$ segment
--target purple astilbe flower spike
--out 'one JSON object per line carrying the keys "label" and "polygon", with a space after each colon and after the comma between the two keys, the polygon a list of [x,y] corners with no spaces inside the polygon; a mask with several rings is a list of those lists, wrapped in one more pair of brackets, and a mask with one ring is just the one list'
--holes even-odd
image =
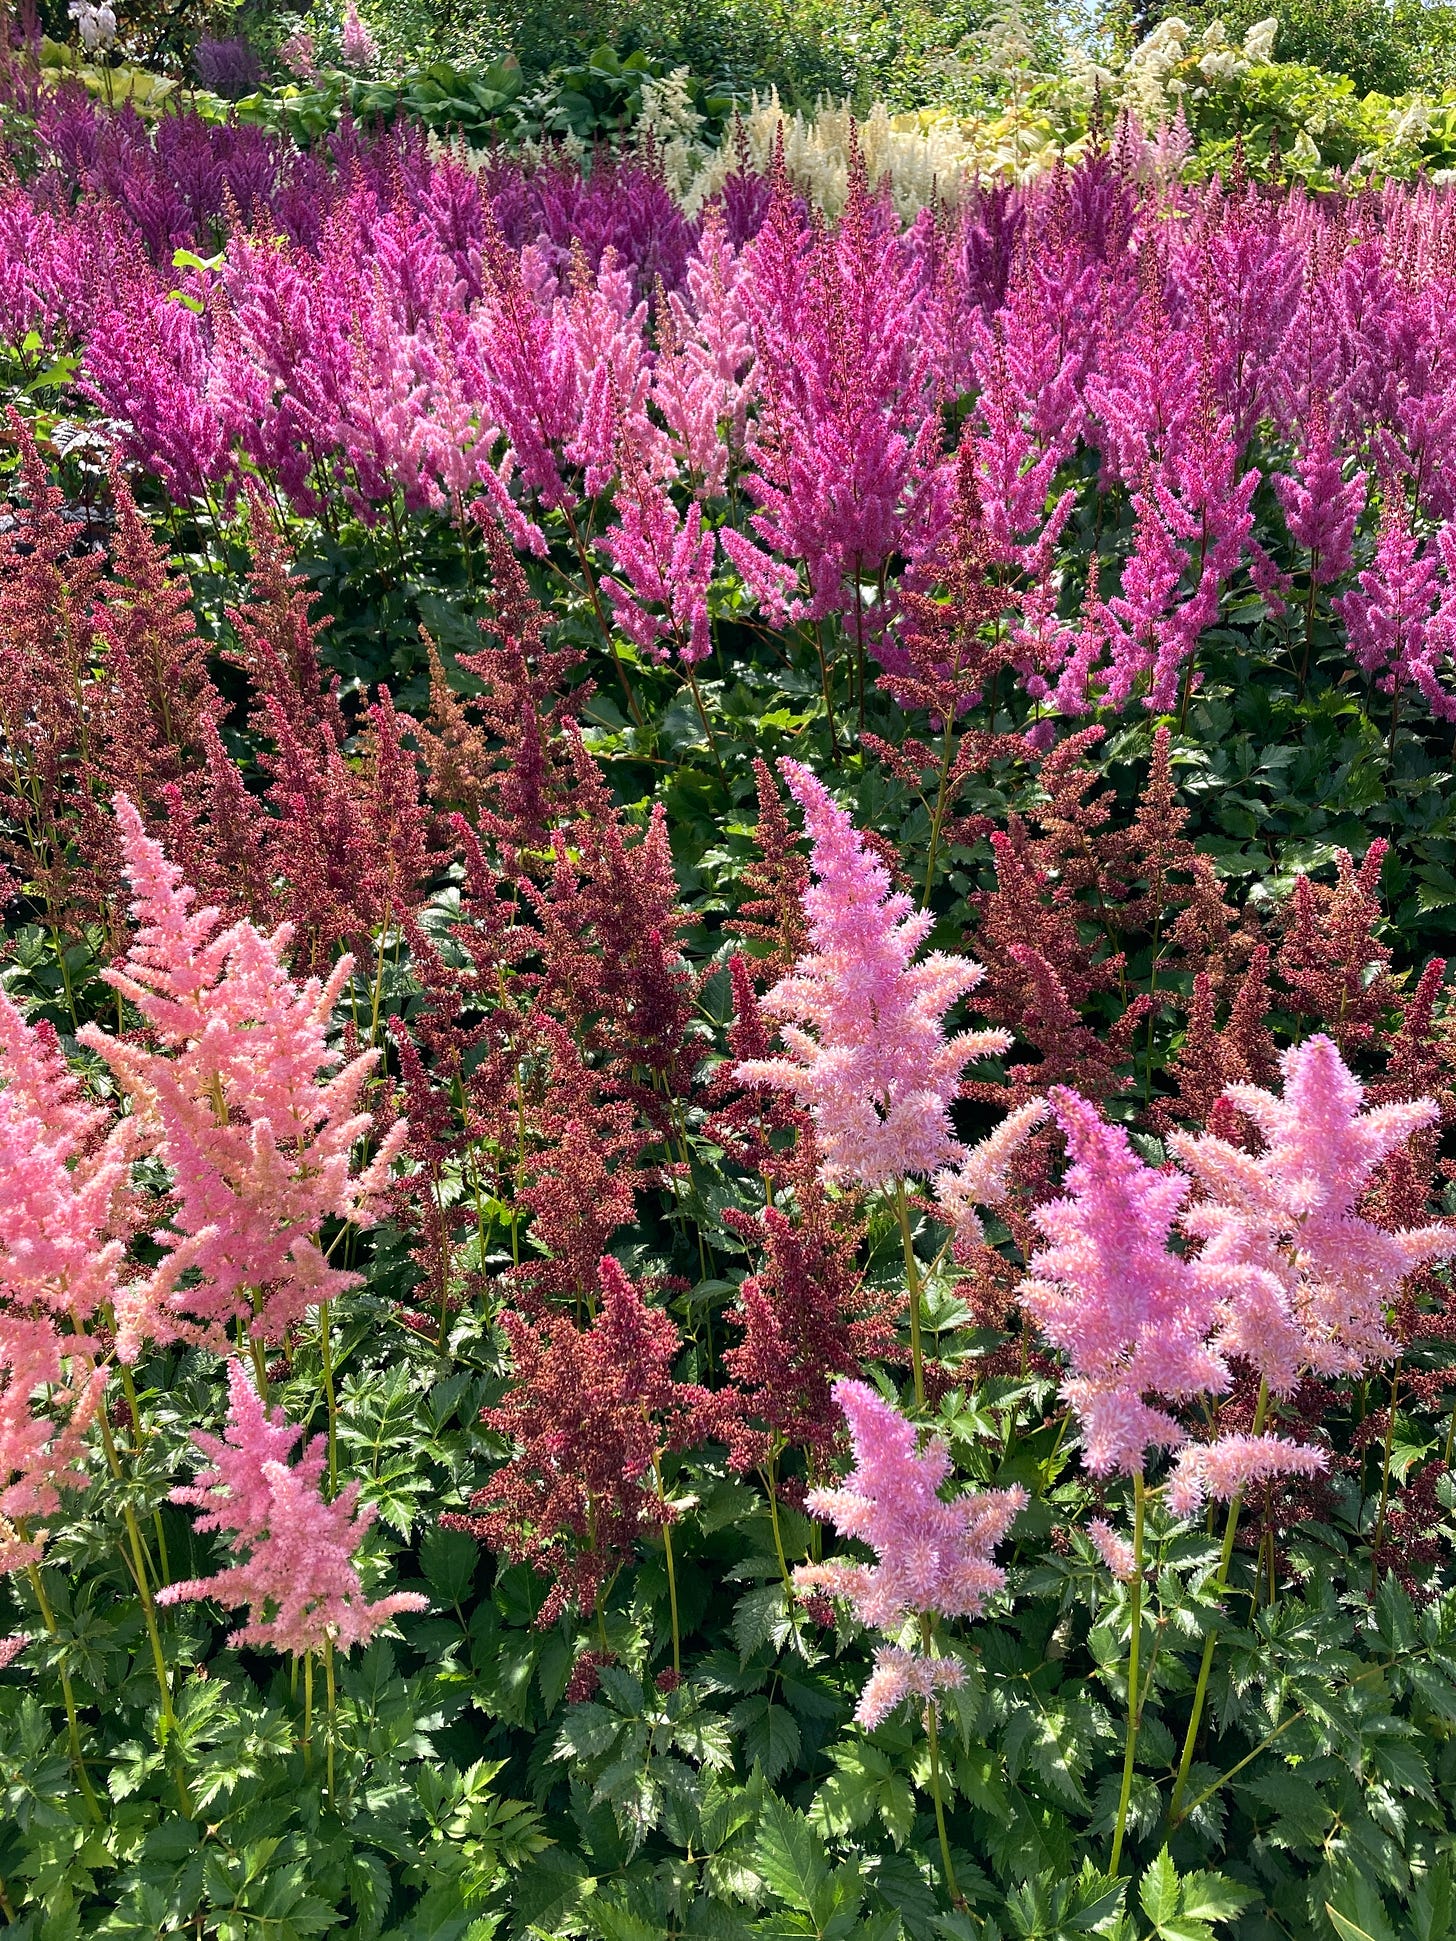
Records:
{"label": "purple astilbe flower spike", "polygon": [[814,882],[803,897],[811,950],[763,997],[762,1012],[781,1023],[785,1054],[738,1065],[736,1080],[792,1091],[812,1115],[827,1174],[874,1187],[933,1171],[960,1156],[948,1116],[962,1070],[968,1061],[1008,1048],[1011,1036],[998,1030],[944,1034],[945,1009],[980,983],[983,971],[974,961],[937,952],[913,962],[934,921],[928,912],[914,912],[909,895],[891,892],[888,871],[814,775],[799,763],[785,759],[780,767],[803,812],[812,843]]}

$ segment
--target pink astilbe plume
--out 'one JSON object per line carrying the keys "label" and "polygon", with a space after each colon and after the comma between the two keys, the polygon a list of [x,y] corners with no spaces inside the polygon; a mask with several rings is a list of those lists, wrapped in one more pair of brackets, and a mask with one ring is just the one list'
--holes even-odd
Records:
{"label": "pink astilbe plume", "polygon": [[1276,1436],[1227,1435],[1209,1444],[1192,1445],[1179,1452],[1165,1493],[1169,1509],[1177,1516],[1195,1515],[1208,1497],[1229,1503],[1250,1484],[1294,1475],[1315,1476],[1328,1468],[1326,1451]]}
{"label": "pink astilbe plume", "polygon": [[192,1440],[212,1464],[193,1485],[175,1488],[171,1500],[199,1509],[196,1530],[224,1532],[238,1561],[210,1577],[179,1582],[158,1591],[157,1601],[166,1605],[209,1598],[229,1607],[247,1606],[248,1621],[230,1634],[229,1644],[258,1646],[300,1655],[335,1644],[348,1653],[401,1613],[426,1609],[428,1600],[416,1593],[396,1593],[371,1603],[365,1600],[354,1556],[376,1513],[372,1506],[359,1507],[359,1483],[350,1483],[330,1502],[319,1488],[327,1462],[325,1436],[312,1437],[295,1463],[288,1460],[304,1431],[263,1405],[240,1361],[228,1362],[230,1410],[223,1437],[196,1430]]}
{"label": "pink astilbe plume", "polygon": [[1230,1372],[1209,1341],[1220,1301],[1228,1293],[1229,1271],[1184,1258],[1168,1248],[1174,1223],[1190,1189],[1187,1177],[1175,1171],[1156,1172],[1137,1157],[1123,1128],[1105,1123],[1094,1107],[1075,1093],[1058,1086],[1050,1095],[1072,1159],[1061,1196],[1036,1208],[1032,1217],[1048,1244],[1032,1257],[1019,1297],[1048,1340],[1066,1355],[1072,1369],[1061,1390],[1082,1424],[1084,1463],[1093,1474],[1141,1473],[1148,1447],[1175,1448],[1185,1432],[1167,1410],[1144,1399],[1149,1394],[1172,1401],[1227,1390]]}
{"label": "pink astilbe plume", "polygon": [[85,1102],[48,1023],[30,1027],[7,995],[0,991],[0,1229],[0,1572],[23,1567],[40,1556],[43,1539],[19,1528],[58,1509],[60,1488],[82,1486],[85,1433],[99,1405],[107,1376],[90,1326],[99,1311],[114,1300],[126,1242],[126,1146],[118,1132],[105,1133],[110,1114]]}
{"label": "pink astilbe plume", "polygon": [[1363,1111],[1364,1088],[1349,1070],[1332,1040],[1321,1033],[1282,1054],[1283,1096],[1248,1084],[1229,1087],[1225,1097],[1254,1122],[1265,1148],[1254,1156],[1218,1138],[1174,1135],[1169,1143],[1209,1196],[1184,1224],[1209,1238],[1204,1257],[1247,1260],[1284,1279],[1302,1363],[1317,1374],[1357,1373],[1399,1352],[1385,1317],[1406,1276],[1423,1263],[1456,1252],[1456,1228],[1441,1225],[1388,1231],[1360,1217],[1354,1210],[1382,1162],[1440,1116],[1435,1100],[1396,1101]]}
{"label": "pink astilbe plume", "polygon": [[[856,1464],[839,1488],[812,1490],[805,1506],[844,1535],[864,1542],[877,1553],[874,1565],[843,1560],[799,1566],[794,1585],[803,1594],[845,1598],[864,1625],[894,1635],[911,1616],[976,1617],[1005,1583],[1005,1571],[993,1562],[993,1553],[1027,1500],[1022,1488],[964,1494],[946,1502],[939,1493],[953,1469],[946,1444],[934,1437],[921,1452],[915,1426],[865,1382],[847,1379],[835,1383],[834,1396],[849,1426]],[[927,1697],[936,1684],[956,1683],[955,1675],[939,1674],[939,1661],[903,1655],[880,1661],[862,1696],[857,1718],[869,1728],[913,1690]]]}
{"label": "pink astilbe plume", "polygon": [[1136,1555],[1133,1545],[1116,1533],[1104,1519],[1092,1519],[1087,1526],[1087,1533],[1103,1562],[1114,1577],[1123,1582],[1130,1582],[1136,1574]]}
{"label": "pink astilbe plume", "polygon": [[803,894],[811,950],[763,998],[762,1012],[780,1022],[786,1054],[739,1065],[738,1080],[792,1091],[811,1113],[828,1175],[875,1187],[912,1175],[930,1173],[960,1155],[949,1120],[949,1106],[966,1062],[1007,1048],[1010,1034],[996,1030],[945,1035],[943,1012],[980,982],[982,968],[971,960],[934,952],[918,964],[911,961],[933,925],[929,912],[913,912],[909,895],[891,892],[889,872],[811,771],[787,758],[780,767],[803,811],[813,846],[814,883]]}
{"label": "pink astilbe plume", "polygon": [[1028,1138],[1048,1117],[1051,1109],[1045,1099],[1034,1099],[1010,1112],[998,1127],[967,1150],[957,1168],[940,1171],[933,1181],[934,1194],[943,1216],[952,1227],[957,1252],[984,1240],[984,1231],[976,1208],[1001,1206],[1009,1194],[1011,1165]]}
{"label": "pink astilbe plume", "polygon": [[[358,1099],[380,1054],[368,1050],[342,1068],[327,1041],[327,1023],[353,963],[341,958],[328,981],[293,982],[284,966],[288,925],[265,937],[247,922],[220,930],[217,910],[201,908],[125,796],[115,804],[138,927],[123,967],[104,975],[143,1014],[157,1048],[113,1038],[91,1023],[79,1037],[108,1063],[131,1101],[137,1144],[171,1169],[176,1200],[171,1229],[156,1235],[165,1257],[153,1280],[127,1292],[118,1303],[118,1353],[130,1360],[144,1337],[221,1340],[226,1324],[243,1317],[260,1340],[280,1342],[306,1309],[353,1284],[354,1277],[328,1266],[317,1237],[325,1218],[367,1223],[407,1133],[402,1121],[392,1126],[364,1171],[352,1171],[351,1152],[373,1125]],[[195,1271],[195,1284],[179,1285],[185,1270]]]}

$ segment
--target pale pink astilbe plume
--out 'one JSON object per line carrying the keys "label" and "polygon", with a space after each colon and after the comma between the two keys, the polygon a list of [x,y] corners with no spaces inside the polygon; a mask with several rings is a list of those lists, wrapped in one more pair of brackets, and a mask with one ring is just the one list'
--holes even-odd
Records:
{"label": "pale pink astilbe plume", "polygon": [[944,1034],[945,1010],[979,983],[984,973],[978,963],[939,952],[912,962],[933,923],[928,912],[914,912],[910,896],[891,892],[889,873],[813,773],[787,758],[780,767],[802,809],[813,844],[813,883],[802,896],[811,949],[762,999],[762,1012],[780,1023],[786,1055],[739,1064],[737,1080],[793,1092],[812,1115],[827,1174],[873,1188],[912,1175],[928,1174],[961,1156],[948,1116],[965,1063],[1009,1047],[1010,1034],[997,1030]]}
{"label": "pale pink astilbe plume", "polygon": [[107,1370],[95,1364],[93,1346],[83,1338],[62,1334],[50,1314],[19,1315],[0,1309],[0,1574],[25,1568],[40,1558],[45,1536],[25,1527],[56,1512],[60,1503],[59,1488],[83,1487],[86,1432],[100,1404]]}
{"label": "pale pink astilbe plume", "polygon": [[[796,1569],[794,1586],[802,1594],[845,1598],[864,1625],[893,1635],[911,1616],[979,1616],[988,1598],[1005,1587],[1005,1572],[992,1558],[1027,1499],[1023,1488],[967,1493],[947,1501],[939,1493],[953,1469],[946,1443],[934,1437],[921,1452],[915,1426],[865,1382],[842,1378],[834,1386],[834,1397],[849,1426],[856,1464],[839,1488],[810,1490],[805,1506],[844,1536],[861,1540],[877,1553],[874,1565],[837,1559]],[[878,1684],[874,1674],[861,1699],[860,1722],[873,1725],[912,1690],[928,1698],[937,1686],[958,1682],[957,1675],[938,1672],[943,1661],[901,1652],[892,1655]]]}
{"label": "pale pink astilbe plume", "polygon": [[954,1658],[932,1658],[913,1653],[899,1646],[889,1645],[876,1648],[873,1669],[863,1688],[854,1716],[856,1723],[871,1731],[907,1699],[916,1698],[929,1702],[936,1700],[940,1691],[959,1688],[965,1682],[964,1668]]}
{"label": "pale pink astilbe plume", "polygon": [[1255,1123],[1266,1147],[1255,1156],[1212,1136],[1175,1135],[1170,1143],[1207,1193],[1209,1202],[1186,1221],[1190,1231],[1213,1233],[1205,1257],[1217,1246],[1221,1259],[1243,1257],[1285,1283],[1304,1365],[1320,1375],[1358,1372],[1399,1352],[1386,1327],[1386,1311],[1407,1275],[1422,1263],[1456,1251],[1456,1228],[1441,1226],[1386,1231],[1359,1217],[1355,1209],[1381,1162],[1440,1114],[1432,1099],[1391,1103],[1363,1111],[1364,1091],[1329,1038],[1321,1033],[1282,1054],[1283,1096],[1247,1084],[1230,1087],[1225,1096]]}
{"label": "pale pink astilbe plume", "polygon": [[87,1103],[49,1024],[29,1025],[6,993],[0,992],[0,1180],[0,1306],[13,1313],[45,1312],[68,1321],[75,1333],[82,1334],[101,1304],[113,1302],[127,1240],[122,1199],[128,1172],[126,1142],[106,1110]]}
{"label": "pale pink astilbe plume", "polygon": [[1133,1545],[1114,1531],[1104,1519],[1092,1519],[1087,1526],[1087,1533],[1102,1560],[1114,1578],[1129,1583],[1136,1574],[1136,1554]]}
{"label": "pale pink astilbe plume", "polygon": [[8,1669],[22,1653],[29,1641],[28,1636],[22,1632],[0,1638],[0,1671]]}
{"label": "pale pink astilbe plume", "polygon": [[1209,1497],[1229,1503],[1250,1484],[1295,1475],[1311,1477],[1326,1470],[1328,1459],[1325,1451],[1276,1436],[1229,1435],[1208,1444],[1188,1445],[1177,1456],[1165,1490],[1168,1508],[1176,1516],[1194,1515]]}
{"label": "pale pink astilbe plume", "polygon": [[1047,1120],[1051,1109],[1047,1101],[1039,1097],[1015,1109],[984,1138],[966,1150],[957,1168],[939,1171],[931,1184],[942,1215],[952,1227],[956,1249],[960,1250],[984,1240],[984,1231],[976,1208],[1004,1205],[1010,1186],[1009,1173],[1012,1162],[1033,1131]]}
{"label": "pale pink astilbe plume", "polygon": [[341,38],[341,62],[347,68],[362,72],[372,67],[378,58],[378,46],[370,30],[360,17],[354,0],[349,0]]}
{"label": "pale pink astilbe plume", "polygon": [[1081,1421],[1084,1460],[1091,1473],[1141,1474],[1148,1447],[1172,1448],[1184,1441],[1184,1430],[1167,1410],[1144,1399],[1149,1395],[1173,1401],[1226,1390],[1230,1380],[1227,1365],[1208,1338],[1237,1270],[1208,1266],[1170,1251],[1169,1238],[1190,1186],[1185,1174],[1154,1171],[1136,1156],[1124,1129],[1106,1123],[1088,1101],[1060,1086],[1049,1094],[1072,1159],[1062,1196],[1035,1209],[1032,1217],[1049,1244],[1032,1257],[1019,1297],[1050,1343],[1066,1355],[1072,1370],[1061,1391]]}
{"label": "pale pink astilbe plume", "polygon": [[[226,1324],[244,1317],[258,1339],[280,1341],[308,1306],[331,1298],[356,1280],[327,1264],[316,1237],[325,1218],[369,1223],[407,1130],[401,1120],[391,1127],[367,1168],[351,1171],[352,1150],[373,1123],[358,1101],[379,1054],[369,1050],[342,1068],[327,1041],[327,1024],[353,961],[343,957],[327,981],[293,982],[283,963],[290,927],[265,937],[247,922],[219,931],[216,910],[193,910],[195,898],[126,797],[115,804],[138,930],[122,969],[104,973],[150,1024],[157,1049],[111,1038],[93,1023],[79,1037],[107,1061],[130,1099],[138,1146],[162,1160],[173,1176],[176,1202],[171,1229],[156,1235],[165,1257],[151,1280],[126,1291],[118,1302],[118,1353],[131,1360],[145,1337],[222,1340]],[[179,1285],[188,1269],[196,1283]]]}
{"label": "pale pink astilbe plume", "polygon": [[1006,1573],[991,1560],[995,1545],[1004,1538],[1027,1498],[1022,1488],[964,1494],[947,1502],[938,1493],[953,1469],[946,1444],[934,1437],[920,1450],[916,1426],[865,1382],[844,1378],[834,1384],[834,1397],[850,1428],[856,1464],[839,1487],[811,1490],[804,1499],[810,1511],[845,1535],[863,1541],[878,1554],[874,1565],[840,1561],[801,1566],[795,1577],[800,1589],[846,1598],[863,1623],[890,1632],[911,1615],[979,1616],[987,1598],[1004,1587]]}
{"label": "pale pink astilbe plume", "polygon": [[319,1488],[327,1461],[325,1436],[314,1436],[291,1467],[287,1459],[303,1431],[262,1405],[240,1361],[228,1362],[230,1412],[223,1438],[195,1431],[192,1440],[214,1463],[192,1486],[178,1487],[171,1500],[203,1509],[196,1528],[230,1533],[230,1550],[244,1558],[209,1578],[188,1580],[159,1590],[156,1601],[166,1604],[211,1598],[228,1607],[247,1606],[248,1622],[231,1633],[228,1643],[254,1645],[292,1653],[321,1652],[328,1642],[347,1652],[403,1612],[427,1609],[427,1599],[415,1593],[397,1593],[371,1603],[365,1600],[354,1557],[375,1513],[372,1506],[359,1507],[359,1483],[350,1483],[330,1502]]}

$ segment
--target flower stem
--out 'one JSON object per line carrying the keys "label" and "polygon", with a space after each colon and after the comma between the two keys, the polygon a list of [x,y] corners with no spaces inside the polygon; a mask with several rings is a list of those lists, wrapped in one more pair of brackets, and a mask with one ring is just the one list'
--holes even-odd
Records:
{"label": "flower stem", "polygon": [[313,1656],[311,1650],[304,1653],[304,1719],[302,1744],[305,1772],[312,1772],[312,1721],[313,1699]]}
{"label": "flower stem", "polygon": [[[670,1523],[665,1515],[661,1524],[664,1545],[666,1572],[669,1595],[670,1615],[674,1673],[681,1674],[681,1652],[678,1601]],[[663,1498],[663,1484],[660,1460],[654,1457],[654,1469],[659,1498]]]}
{"label": "flower stem", "polygon": [[[73,1762],[89,1812],[97,1824],[102,1824],[103,1817],[86,1767],[81,1739],[77,1709],[69,1674],[62,1660],[58,1660],[57,1668],[67,1717],[69,1742]],[[27,1574],[48,1634],[60,1652],[64,1649],[55,1617],[38,1566],[32,1563],[27,1566]]]}
{"label": "flower stem", "polygon": [[[937,1700],[932,1696],[927,1700],[925,1718],[930,1758],[931,1789],[942,1861],[948,1892],[953,1906],[961,1906],[961,1899],[950,1850],[943,1799],[939,1746]],[[926,1655],[931,1655],[931,1629],[929,1616],[921,1614],[922,1639]]]}
{"label": "flower stem", "polygon": [[322,1301],[319,1306],[320,1334],[320,1348],[327,1413],[327,1439],[329,1492],[331,1500],[337,1493],[337,1410],[334,1382],[329,1311],[329,1301]]}
{"label": "flower stem", "polygon": [[[1216,1624],[1206,1637],[1188,1725],[1169,1811],[1169,1829],[1180,1824],[1180,1806],[1186,1786],[1201,1722],[1218,1635]],[[1227,1585],[1241,1508],[1242,1494],[1236,1494],[1229,1504],[1219,1565],[1213,1586],[1216,1597],[1221,1597]],[[1256,1437],[1263,1431],[1268,1405],[1268,1382],[1261,1382],[1252,1431]]]}
{"label": "flower stem", "polygon": [[1128,1671],[1128,1716],[1123,1773],[1109,1870],[1115,1878],[1119,1873],[1133,1778],[1135,1757],[1142,1707],[1139,1689],[1139,1665],[1142,1613],[1144,1517],[1145,1498],[1143,1477],[1140,1472],[1134,1475],[1134,1571],[1130,1600],[1130,1633]]}
{"label": "flower stem", "polygon": [[921,1289],[917,1263],[914,1250],[903,1180],[896,1180],[895,1200],[904,1256],[908,1289],[912,1364],[915,1406],[918,1413],[924,1409],[926,1397],[921,1329]]}
{"label": "flower stem", "polygon": [[324,1661],[326,1689],[326,1795],[332,1805],[334,1799],[334,1792],[336,1696],[334,1665],[333,1640],[326,1637],[324,1645]]}
{"label": "flower stem", "polygon": [[1392,1374],[1387,1423],[1383,1446],[1382,1478],[1377,1519],[1372,1545],[1371,1576],[1370,1590],[1373,1598],[1378,1586],[1378,1570],[1379,1556],[1384,1540],[1389,1502],[1391,1466],[1397,1403],[1402,1367],[1402,1362],[1398,1359]]}
{"label": "flower stem", "polygon": [[771,1525],[776,1554],[786,1591],[792,1591],[792,1580],[783,1545],[778,1508],[777,1477],[777,1458],[775,1454],[769,1460],[766,1477]]}

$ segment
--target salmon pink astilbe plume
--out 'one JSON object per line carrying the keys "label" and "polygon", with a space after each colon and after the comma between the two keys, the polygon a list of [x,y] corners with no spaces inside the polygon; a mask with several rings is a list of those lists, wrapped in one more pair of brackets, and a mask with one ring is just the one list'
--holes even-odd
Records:
{"label": "salmon pink astilbe plume", "polygon": [[415,1593],[398,1593],[367,1603],[353,1557],[375,1514],[372,1506],[358,1507],[359,1483],[350,1483],[330,1502],[319,1489],[327,1461],[325,1436],[314,1436],[293,1465],[287,1461],[303,1432],[261,1402],[240,1361],[228,1361],[230,1411],[223,1437],[194,1431],[193,1442],[213,1462],[194,1485],[175,1488],[171,1500],[199,1508],[196,1530],[228,1533],[230,1550],[244,1558],[210,1578],[188,1580],[161,1589],[156,1601],[166,1604],[211,1598],[228,1607],[247,1606],[249,1620],[230,1635],[229,1643],[260,1646],[301,1655],[335,1643],[347,1653],[401,1613],[426,1609],[427,1599]]}
{"label": "salmon pink astilbe plume", "polygon": [[1187,1446],[1177,1457],[1166,1491],[1168,1507],[1178,1517],[1196,1514],[1208,1497],[1227,1503],[1240,1495],[1249,1484],[1294,1475],[1312,1476],[1325,1471],[1329,1460],[1324,1450],[1275,1436],[1228,1435],[1208,1444]]}
{"label": "salmon pink astilbe plume", "polygon": [[1356,1373],[1399,1352],[1386,1327],[1386,1311],[1406,1276],[1422,1263],[1456,1251],[1456,1229],[1445,1225],[1387,1231],[1360,1217],[1355,1208],[1382,1162],[1440,1116],[1435,1100],[1396,1101],[1363,1111],[1364,1091],[1329,1037],[1320,1033],[1282,1054],[1283,1096],[1249,1085],[1230,1086],[1224,1096],[1256,1124],[1266,1148],[1254,1156],[1216,1137],[1174,1135],[1170,1144],[1210,1197],[1188,1220],[1191,1230],[1211,1236],[1204,1255],[1257,1260],[1265,1272],[1284,1276],[1303,1365],[1322,1375]]}
{"label": "salmon pink astilbe plume", "polygon": [[942,1020],[946,1008],[976,986],[983,973],[974,961],[936,952],[917,964],[911,961],[933,925],[929,912],[913,912],[910,896],[891,892],[889,873],[813,773],[788,759],[780,767],[802,809],[813,844],[814,883],[803,894],[811,949],[762,999],[764,1015],[780,1020],[786,1055],[739,1064],[737,1079],[792,1091],[811,1113],[828,1175],[876,1188],[911,1175],[929,1173],[960,1156],[947,1111],[966,1062],[1009,1047],[1009,1033],[992,1030],[946,1036]]}
{"label": "salmon pink astilbe plume", "polygon": [[[849,1425],[856,1463],[840,1488],[810,1491],[806,1507],[846,1536],[866,1542],[878,1555],[874,1565],[840,1560],[797,1568],[794,1586],[805,1595],[820,1593],[845,1598],[865,1625],[893,1635],[911,1615],[978,1616],[990,1596],[1004,1587],[1006,1573],[992,1561],[994,1546],[1005,1537],[1027,1498],[1022,1488],[964,1494],[947,1502],[938,1493],[952,1471],[948,1448],[935,1438],[920,1452],[915,1425],[864,1382],[845,1379],[835,1385],[836,1400]],[[959,1681],[959,1667],[897,1651],[880,1654],[856,1716],[868,1728],[878,1723],[902,1698]]]}
{"label": "salmon pink astilbe plume", "polygon": [[[193,908],[195,899],[126,796],[115,803],[138,928],[123,968],[105,973],[150,1025],[157,1049],[112,1038],[91,1023],[79,1037],[108,1062],[131,1101],[139,1145],[169,1166],[176,1190],[173,1230],[157,1236],[166,1253],[157,1274],[118,1302],[118,1353],[130,1360],[144,1336],[219,1339],[226,1324],[245,1317],[257,1338],[279,1342],[310,1304],[330,1299],[354,1280],[327,1265],[316,1236],[326,1217],[367,1223],[407,1131],[401,1121],[391,1128],[365,1171],[351,1171],[351,1149],[371,1129],[371,1114],[357,1109],[362,1087],[380,1054],[369,1050],[340,1070],[326,1037],[327,1023],[353,961],[341,958],[327,982],[294,983],[283,966],[289,926],[265,937],[246,921],[220,931],[217,910]],[[197,1274],[196,1285],[177,1285],[189,1268]]]}
{"label": "salmon pink astilbe plume", "polygon": [[8,996],[0,992],[0,1197],[0,1572],[23,1567],[40,1556],[41,1541],[16,1527],[53,1513],[59,1505],[58,1488],[83,1485],[84,1438],[107,1379],[88,1327],[101,1305],[113,1301],[125,1243],[122,1197],[127,1171],[125,1146],[116,1132],[103,1136],[109,1114],[85,1103],[49,1025],[29,1026]]}

